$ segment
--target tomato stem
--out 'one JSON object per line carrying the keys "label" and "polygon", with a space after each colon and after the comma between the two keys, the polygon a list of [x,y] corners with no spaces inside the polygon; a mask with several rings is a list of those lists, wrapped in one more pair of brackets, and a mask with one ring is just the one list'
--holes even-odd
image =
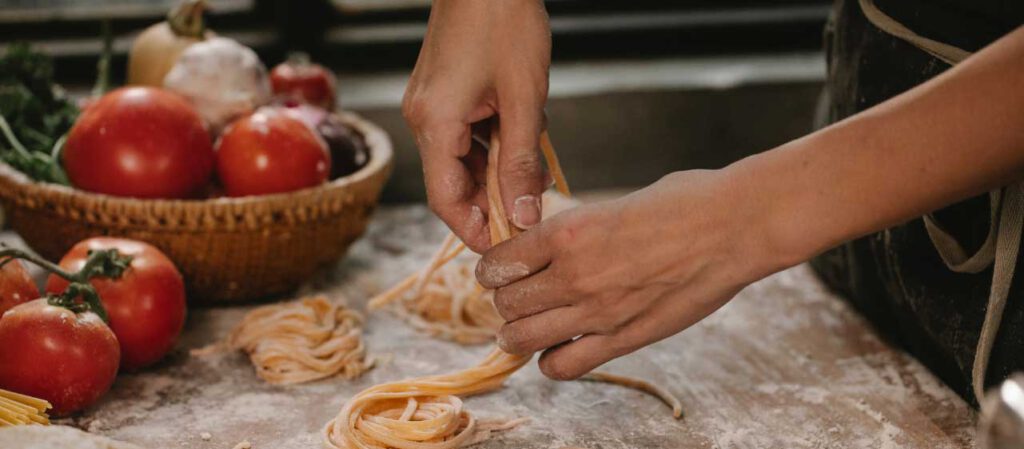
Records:
{"label": "tomato stem", "polygon": [[[47,296],[48,303],[54,306],[63,307],[78,313],[88,312],[90,311],[96,314],[105,322],[109,322],[109,318],[98,294],[93,286],[87,283],[71,282],[62,294],[56,295],[52,294]],[[75,300],[81,297],[83,302],[80,303]]]}
{"label": "tomato stem", "polygon": [[[51,305],[64,307],[76,312],[92,311],[105,321],[108,321],[108,316],[98,294],[95,289],[89,282],[93,277],[104,277],[114,279],[120,278],[130,265],[132,258],[121,254],[117,249],[89,250],[85,263],[79,271],[72,273],[67,271],[58,265],[41,257],[22,250],[8,247],[0,242],[0,268],[16,259],[28,261],[68,281],[69,285],[62,294],[48,296],[48,300]],[[81,298],[82,302],[78,302],[77,298]]]}
{"label": "tomato stem", "polygon": [[298,67],[301,66],[309,66],[312,62],[310,55],[307,53],[299,51],[294,51],[289,53],[286,59],[286,64],[289,65]]}
{"label": "tomato stem", "polygon": [[0,264],[0,268],[13,260],[18,259],[29,261],[73,283],[78,280],[75,275],[63,270],[60,266],[33,254],[17,249],[8,247],[4,244],[0,244],[0,259],[4,259]]}

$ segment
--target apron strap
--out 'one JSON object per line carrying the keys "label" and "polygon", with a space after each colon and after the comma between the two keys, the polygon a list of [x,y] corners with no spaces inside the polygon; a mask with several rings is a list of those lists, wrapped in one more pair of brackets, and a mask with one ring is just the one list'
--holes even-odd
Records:
{"label": "apron strap", "polygon": [[[984,394],[984,383],[991,353],[1000,325],[1007,300],[1020,248],[1022,228],[1024,224],[1024,191],[1020,182],[990,192],[990,229],[985,241],[976,253],[969,255],[955,238],[940,227],[931,214],[922,216],[928,234],[939,255],[950,270],[961,273],[977,273],[993,265],[993,276],[984,319],[980,333],[972,368],[972,386],[975,397],[980,402]],[[865,17],[880,30],[904,41],[951,65],[955,65],[968,57],[971,53],[960,48],[921,36],[878,9],[873,0],[858,0]]]}
{"label": "apron strap", "polygon": [[935,248],[943,261],[950,270],[960,273],[978,273],[989,267],[993,263],[995,256],[997,233],[999,226],[999,212],[1001,203],[1002,191],[997,189],[989,192],[990,204],[990,224],[987,236],[981,247],[972,255],[968,255],[958,241],[939,225],[931,213],[927,214],[922,217],[927,232]]}
{"label": "apron strap", "polygon": [[930,39],[917,34],[899,22],[878,9],[873,0],[859,0],[859,4],[866,18],[875,26],[886,33],[903,40],[947,63],[953,65],[967,58],[971,53],[957,47]]}
{"label": "apron strap", "polygon": [[1005,187],[1004,192],[994,259],[993,276],[987,308],[980,334],[972,371],[972,378],[976,397],[980,403],[984,393],[984,382],[991,353],[1003,315],[1014,273],[1021,241],[1022,225],[1024,225],[1024,192],[1020,183]]}

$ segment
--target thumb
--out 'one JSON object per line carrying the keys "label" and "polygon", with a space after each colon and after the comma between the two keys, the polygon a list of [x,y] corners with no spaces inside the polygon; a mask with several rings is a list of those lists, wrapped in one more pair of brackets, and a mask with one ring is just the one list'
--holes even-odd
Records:
{"label": "thumb", "polygon": [[505,209],[514,225],[521,229],[528,229],[541,221],[541,195],[545,187],[545,175],[538,143],[543,120],[542,108],[537,108],[524,108],[506,115],[501,115],[501,126],[500,130],[501,146],[498,163],[498,178]]}

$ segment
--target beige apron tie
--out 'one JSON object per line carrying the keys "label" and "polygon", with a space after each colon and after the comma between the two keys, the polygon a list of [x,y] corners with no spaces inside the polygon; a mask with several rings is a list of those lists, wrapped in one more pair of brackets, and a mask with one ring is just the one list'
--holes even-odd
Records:
{"label": "beige apron tie", "polygon": [[[976,349],[972,370],[972,385],[975,396],[980,402],[984,393],[984,381],[991,352],[1002,318],[1016,265],[1024,219],[1024,193],[1021,182],[990,192],[990,226],[987,238],[979,250],[972,255],[968,254],[954,237],[941,228],[930,214],[923,216],[926,231],[940,256],[950,270],[962,273],[977,273],[993,265],[993,277],[985,316]],[[955,65],[968,57],[971,53],[962,49],[918,35],[877,8],[873,0],[858,0],[863,13],[870,22],[881,30],[910,44],[951,65]]]}

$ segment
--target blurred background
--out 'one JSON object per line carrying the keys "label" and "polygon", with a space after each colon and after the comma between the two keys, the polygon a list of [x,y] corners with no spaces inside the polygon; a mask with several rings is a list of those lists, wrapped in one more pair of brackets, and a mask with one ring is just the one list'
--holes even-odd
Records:
{"label": "blurred background", "polygon": [[[674,170],[720,167],[749,154],[762,151],[809,132],[825,71],[821,34],[831,6],[829,0],[547,0],[554,42],[548,115],[551,134],[572,184],[578,189],[626,188],[643,186]],[[399,111],[402,93],[418,52],[429,11],[428,0],[210,0],[208,26],[255,49],[269,66],[280,62],[289,51],[302,50],[338,73],[341,107],[357,111],[384,127],[391,135],[397,151],[396,170],[384,193],[384,202],[406,202],[423,200],[422,176],[414,144]],[[164,17],[175,0],[0,0],[0,52],[14,39],[27,40],[56,58],[57,81],[73,92],[87,92],[95,79],[102,19],[111,19],[115,36],[114,82],[123,83],[125,56],[134,34]]]}

